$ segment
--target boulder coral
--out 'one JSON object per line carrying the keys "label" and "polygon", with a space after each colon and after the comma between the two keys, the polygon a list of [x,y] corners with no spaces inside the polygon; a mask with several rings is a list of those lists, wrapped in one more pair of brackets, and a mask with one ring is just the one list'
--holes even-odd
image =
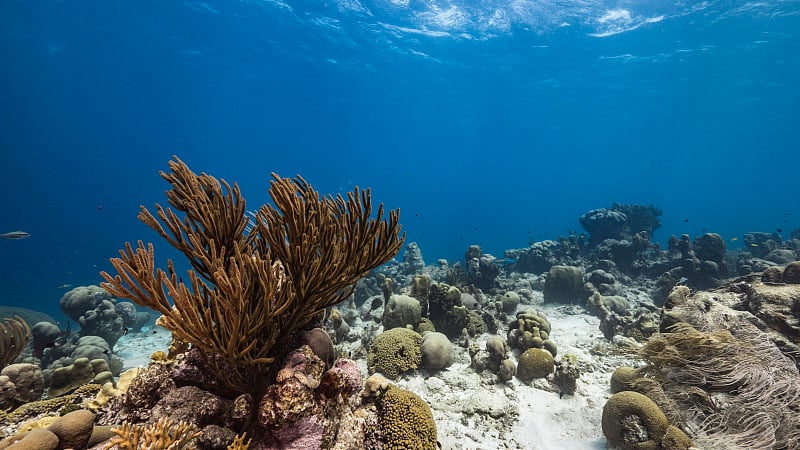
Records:
{"label": "boulder coral", "polygon": [[394,294],[389,297],[384,309],[383,324],[385,329],[410,326],[415,327],[418,325],[421,319],[421,308],[420,301],[413,297],[398,294]]}
{"label": "boulder coral", "polygon": [[582,269],[578,267],[557,265],[550,268],[544,287],[544,301],[548,303],[561,303],[565,304],[578,303],[583,303],[587,295],[584,285]]}
{"label": "boulder coral", "polygon": [[453,345],[447,336],[441,333],[435,332],[427,332],[422,338],[421,349],[421,366],[426,369],[437,370],[445,369],[453,364],[455,358]]}

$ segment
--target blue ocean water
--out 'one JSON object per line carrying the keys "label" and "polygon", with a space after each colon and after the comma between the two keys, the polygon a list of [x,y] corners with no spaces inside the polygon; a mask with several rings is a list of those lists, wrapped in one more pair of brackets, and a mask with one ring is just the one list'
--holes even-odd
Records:
{"label": "blue ocean water", "polygon": [[32,234],[27,240],[0,240],[0,304],[44,310],[58,317],[59,286],[95,284],[124,241],[154,240],[162,257],[176,256],[135,217],[140,206],[164,201],[165,183],[157,176],[175,153],[194,169],[239,183],[253,208],[266,200],[268,173],[301,174],[323,193],[345,192],[355,185],[373,188],[373,199],[399,209],[408,240],[420,243],[426,261],[461,259],[468,244],[478,244],[492,254],[581,229],[577,218],[586,211],[619,203],[655,204],[665,212],[655,239],[664,242],[671,234],[717,232],[728,240],[748,232],[800,229],[797,176],[800,165],[800,3],[796,1],[596,1],[592,0],[380,1],[247,1],[47,1],[4,0],[0,5],[0,188],[4,197],[0,231],[24,230]]}

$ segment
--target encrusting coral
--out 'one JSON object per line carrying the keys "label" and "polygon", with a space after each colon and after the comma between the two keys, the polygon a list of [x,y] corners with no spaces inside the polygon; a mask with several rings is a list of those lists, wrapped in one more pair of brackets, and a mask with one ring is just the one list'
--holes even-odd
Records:
{"label": "encrusting coral", "polygon": [[142,206],[138,217],[188,258],[194,270],[188,270],[188,284],[178,276],[173,261],[168,261],[166,269],[156,268],[153,245],[139,241],[135,250],[129,242],[111,262],[117,273],[113,276],[105,272],[103,287],[113,295],[156,310],[163,315],[159,323],[171,331],[174,338],[199,350],[216,377],[231,389],[260,399],[276,375],[273,365],[290,351],[297,332],[315,324],[324,310],[341,302],[353,293],[356,281],[397,254],[405,239],[398,222],[399,210],[390,211],[385,220],[382,203],[373,217],[370,190],[356,189],[345,198],[340,195],[322,197],[301,177],[290,179],[273,175],[269,190],[274,205],[264,204],[254,213],[248,213],[238,186],[203,173],[196,175],[177,157],[170,162],[171,172],[160,175],[173,186],[166,194],[171,208],[157,205],[155,215]]}
{"label": "encrusting coral", "polygon": [[3,319],[4,323],[0,323],[0,369],[12,363],[21,353],[29,341],[31,334],[30,328],[25,320],[19,317],[15,317],[11,319]]}

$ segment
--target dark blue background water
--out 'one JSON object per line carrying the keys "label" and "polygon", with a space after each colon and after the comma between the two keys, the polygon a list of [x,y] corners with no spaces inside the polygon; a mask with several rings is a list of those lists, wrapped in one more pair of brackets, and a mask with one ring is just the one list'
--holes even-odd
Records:
{"label": "dark blue background water", "polygon": [[[400,210],[409,241],[419,241],[426,260],[459,259],[473,242],[494,254],[581,228],[576,220],[585,211],[617,202],[655,204],[665,211],[656,239],[663,242],[671,234],[717,231],[728,239],[749,231],[800,228],[797,184],[800,90],[800,8],[799,2],[676,2],[524,1],[509,2],[329,1],[4,1],[0,5],[0,187],[3,197],[0,232],[22,229],[31,233],[29,240],[0,241],[0,304],[56,311],[62,284],[98,284],[98,274],[125,241],[157,238],[136,220],[137,206],[163,201],[164,184],[157,174],[176,153],[194,169],[239,182],[253,208],[266,200],[266,181],[271,170],[288,177],[300,173],[322,192],[332,193],[371,185],[374,199]],[[172,255],[158,239],[160,256]]]}

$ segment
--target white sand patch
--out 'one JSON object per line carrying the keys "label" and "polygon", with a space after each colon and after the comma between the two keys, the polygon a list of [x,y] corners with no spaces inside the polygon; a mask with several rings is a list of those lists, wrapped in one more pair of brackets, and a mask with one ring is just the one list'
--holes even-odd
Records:
{"label": "white sand patch", "polygon": [[159,326],[147,326],[142,328],[142,331],[136,333],[130,332],[124,336],[120,337],[113,349],[115,354],[122,359],[124,364],[123,371],[133,367],[145,367],[149,364],[151,355],[155,352],[160,350],[166,352],[172,340],[171,333],[167,330]]}

